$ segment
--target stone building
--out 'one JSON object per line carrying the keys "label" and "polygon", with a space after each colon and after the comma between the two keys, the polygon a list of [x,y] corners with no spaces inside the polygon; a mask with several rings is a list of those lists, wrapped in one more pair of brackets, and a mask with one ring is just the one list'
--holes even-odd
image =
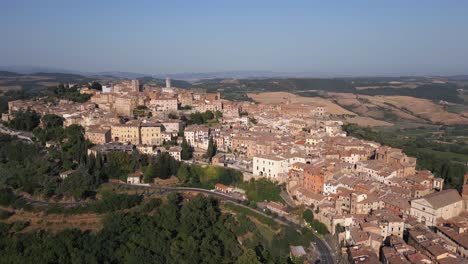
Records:
{"label": "stone building", "polygon": [[118,124],[112,125],[111,130],[112,136],[112,140],[117,142],[130,143],[137,145],[139,144],[148,145],[161,145],[164,140],[166,135],[163,133],[162,129],[161,124],[157,123],[153,123],[141,122],[135,120],[122,124]]}
{"label": "stone building", "polygon": [[110,142],[112,138],[111,137],[111,131],[108,127],[104,128],[102,127],[90,127],[86,130],[85,135],[86,139],[93,143],[94,144],[104,144]]}
{"label": "stone building", "polygon": [[463,210],[463,202],[459,194],[456,190],[452,189],[448,189],[430,194],[418,199],[412,200],[410,214],[415,217],[416,217],[419,222],[423,223],[427,226],[436,226],[440,220],[446,220],[459,215]]}

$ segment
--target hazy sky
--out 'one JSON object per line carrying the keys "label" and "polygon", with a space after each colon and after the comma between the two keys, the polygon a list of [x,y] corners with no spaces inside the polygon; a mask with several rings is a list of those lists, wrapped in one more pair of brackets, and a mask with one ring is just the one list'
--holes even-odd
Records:
{"label": "hazy sky", "polygon": [[0,0],[0,65],[39,66],[85,71],[125,71],[149,73],[202,72],[212,71],[257,70],[284,72],[308,72],[320,74],[341,74],[356,75],[397,74],[401,75],[420,74],[468,74],[468,1],[430,0],[349,1],[239,0],[214,1],[191,0],[184,1],[172,0],[165,1],[71,0]]}

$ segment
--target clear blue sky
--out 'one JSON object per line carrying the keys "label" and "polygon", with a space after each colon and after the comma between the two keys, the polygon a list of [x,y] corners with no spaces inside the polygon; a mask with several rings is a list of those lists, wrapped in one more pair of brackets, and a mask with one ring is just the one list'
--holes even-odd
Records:
{"label": "clear blue sky", "polygon": [[15,65],[40,66],[85,71],[126,71],[148,73],[197,72],[243,70],[259,70],[283,72],[303,72],[350,75],[468,74],[468,1],[441,0],[437,1],[396,0],[380,1],[305,1],[219,0],[215,1],[191,0],[149,1],[89,0],[0,0],[0,66]]}

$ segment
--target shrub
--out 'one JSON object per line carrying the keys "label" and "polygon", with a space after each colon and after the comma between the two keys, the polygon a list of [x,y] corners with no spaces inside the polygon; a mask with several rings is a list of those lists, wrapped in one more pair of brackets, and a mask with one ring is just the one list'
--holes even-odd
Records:
{"label": "shrub", "polygon": [[3,220],[8,218],[15,213],[4,210],[0,209],[0,219]]}
{"label": "shrub", "polygon": [[18,222],[13,222],[11,225],[11,230],[13,230],[15,232],[19,232],[26,228],[26,227],[30,225],[30,223],[29,221],[23,222],[25,221],[16,221]]}

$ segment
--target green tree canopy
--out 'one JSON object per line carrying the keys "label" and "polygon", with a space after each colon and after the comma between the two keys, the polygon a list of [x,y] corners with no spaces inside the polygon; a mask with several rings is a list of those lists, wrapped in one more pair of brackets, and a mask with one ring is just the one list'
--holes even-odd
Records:
{"label": "green tree canopy", "polygon": [[43,124],[44,128],[48,129],[51,128],[58,127],[62,127],[63,125],[63,118],[57,115],[53,114],[47,114],[43,116],[41,120]]}
{"label": "green tree canopy", "polygon": [[38,126],[40,122],[40,118],[39,114],[34,111],[28,110],[24,111],[20,111],[13,114],[13,118],[8,124],[8,126],[14,129],[18,130],[31,131]]}
{"label": "green tree canopy", "polygon": [[180,163],[173,158],[169,153],[165,152],[158,155],[154,161],[148,165],[148,167],[145,172],[145,177],[144,179],[146,183],[152,182],[153,179],[156,178],[166,179],[172,176],[177,174],[180,164]]}
{"label": "green tree canopy", "polygon": [[188,160],[192,159],[193,153],[194,150],[192,146],[189,145],[185,138],[184,138],[182,143],[181,146],[182,150],[181,151],[181,159],[184,160]]}
{"label": "green tree canopy", "polygon": [[102,86],[99,82],[93,81],[90,87],[90,88],[95,90],[102,91]]}
{"label": "green tree canopy", "polygon": [[303,213],[303,218],[306,222],[310,224],[312,223],[314,219],[314,215],[312,211],[310,209],[306,209]]}
{"label": "green tree canopy", "polygon": [[206,154],[205,153],[205,158],[209,159],[211,162],[212,157],[216,155],[217,149],[216,143],[214,141],[212,137],[210,137],[208,145],[208,148]]}

